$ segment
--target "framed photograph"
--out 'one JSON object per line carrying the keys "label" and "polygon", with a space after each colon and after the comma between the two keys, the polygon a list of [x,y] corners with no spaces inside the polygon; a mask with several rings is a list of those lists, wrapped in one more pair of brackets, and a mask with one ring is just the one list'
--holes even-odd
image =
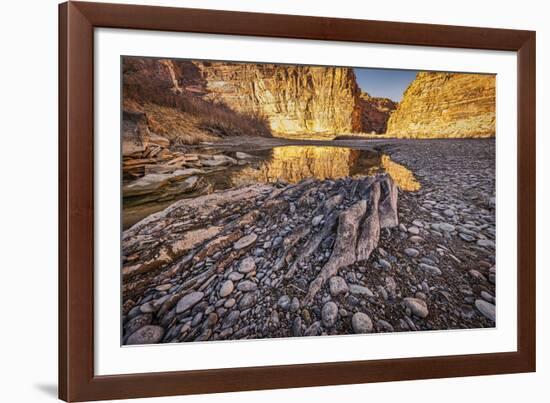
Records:
{"label": "framed photograph", "polygon": [[527,31],[142,6],[68,2],[60,5],[59,100],[59,397],[67,402],[526,372],[535,371],[535,32]]}

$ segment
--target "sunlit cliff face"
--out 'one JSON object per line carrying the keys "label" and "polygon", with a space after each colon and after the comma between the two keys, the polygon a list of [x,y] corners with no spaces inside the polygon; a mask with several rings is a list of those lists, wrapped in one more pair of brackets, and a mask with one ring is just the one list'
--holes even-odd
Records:
{"label": "sunlit cliff face", "polygon": [[282,181],[290,183],[296,183],[308,178],[325,179],[333,179],[344,177],[370,175],[381,172],[387,172],[397,183],[402,190],[409,191],[415,191],[421,189],[412,172],[403,166],[394,162],[387,156],[370,151],[363,151],[340,147],[301,146],[274,147],[270,157],[263,161],[256,167],[247,167],[232,174],[231,180],[234,186],[260,182],[272,182]]}

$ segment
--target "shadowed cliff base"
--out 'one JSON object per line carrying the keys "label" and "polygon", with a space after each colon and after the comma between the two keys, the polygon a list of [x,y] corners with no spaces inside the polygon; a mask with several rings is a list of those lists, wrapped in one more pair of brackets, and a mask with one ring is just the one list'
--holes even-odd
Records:
{"label": "shadowed cliff base", "polygon": [[141,114],[143,123],[138,133],[123,131],[123,138],[132,137],[136,141],[146,144],[151,133],[154,137],[164,137],[169,145],[188,144],[195,144],[205,141],[211,141],[230,136],[272,136],[271,129],[266,118],[258,112],[240,112],[232,109],[223,103],[211,101],[200,96],[201,91],[192,85],[185,88],[180,85],[189,81],[193,83],[199,79],[195,66],[189,62],[175,62],[168,60],[158,60],[146,58],[127,58],[123,58],[123,123],[125,128],[129,114]]}

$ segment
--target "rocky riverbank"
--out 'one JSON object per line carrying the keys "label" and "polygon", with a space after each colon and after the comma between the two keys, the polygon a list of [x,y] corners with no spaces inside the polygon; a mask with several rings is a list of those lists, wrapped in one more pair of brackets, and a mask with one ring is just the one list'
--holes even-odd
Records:
{"label": "rocky riverbank", "polygon": [[258,183],[178,201],[134,225],[123,233],[123,344],[129,344],[383,332],[491,327],[495,325],[495,287],[494,140],[402,140],[398,141],[354,142],[357,147],[377,148],[397,162],[411,169],[422,187],[414,192],[399,191],[389,174],[364,177],[358,176],[335,179],[307,179],[296,183]]}

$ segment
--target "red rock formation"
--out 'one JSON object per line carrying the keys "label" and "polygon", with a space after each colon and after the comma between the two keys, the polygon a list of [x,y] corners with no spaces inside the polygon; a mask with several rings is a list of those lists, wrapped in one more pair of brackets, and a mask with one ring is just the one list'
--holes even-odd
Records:
{"label": "red rock formation", "polygon": [[361,93],[359,102],[361,113],[361,131],[367,133],[373,133],[382,134],[386,132],[387,124],[389,118],[391,114],[397,107],[397,103],[388,98],[372,97],[367,92]]}

